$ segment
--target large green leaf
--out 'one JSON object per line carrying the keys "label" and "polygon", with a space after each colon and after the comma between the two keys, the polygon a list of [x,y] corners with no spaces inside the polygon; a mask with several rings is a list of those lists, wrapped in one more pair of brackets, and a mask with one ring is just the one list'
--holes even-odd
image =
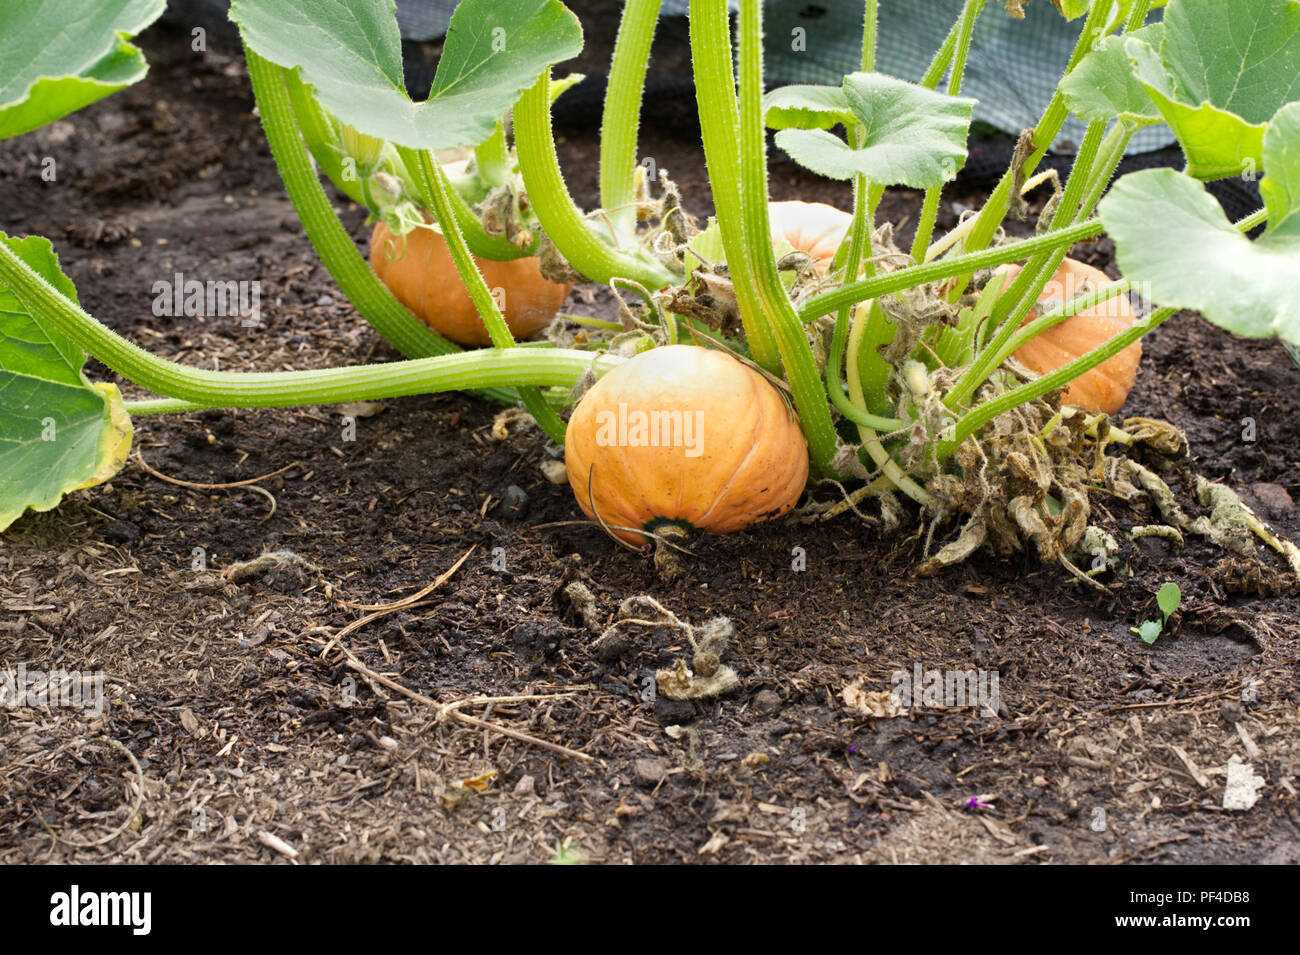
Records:
{"label": "large green leaf", "polygon": [[[937,187],[954,178],[964,164],[973,99],[950,96],[880,73],[854,73],[845,77],[842,90],[843,102],[855,127],[866,134],[861,148],[855,148],[823,128],[787,128],[776,134],[776,143],[797,163],[821,175],[846,180],[861,172],[874,183],[927,189]],[[778,121],[797,118],[797,110],[810,110],[807,99],[773,116]]]}
{"label": "large green leaf", "polygon": [[579,20],[557,0],[462,0],[453,15],[428,101],[413,103],[404,88],[399,30],[393,0],[234,0],[229,16],[239,25],[245,42],[261,56],[283,67],[300,69],[303,80],[313,88],[321,105],[340,120],[371,136],[416,149],[439,149],[478,145],[492,133],[501,118],[547,66],[577,55],[583,45]]}
{"label": "large green leaf", "polygon": [[[50,511],[67,492],[107,481],[125,464],[133,429],[115,384],[91,385],[82,372],[87,357],[72,341],[27,311],[10,289],[0,284],[0,530],[4,530],[27,509]],[[49,240],[39,237],[16,239],[0,234],[0,240],[64,295],[75,300],[76,290],[60,269]]]}
{"label": "large green leaf", "polygon": [[1170,169],[1149,170],[1122,177],[1099,207],[1107,230],[1115,242],[1118,265],[1156,304],[1199,310],[1209,321],[1245,337],[1279,337],[1293,344],[1300,344],[1300,102],[1282,108],[1269,124],[1263,140],[1263,159],[1269,173],[1260,184],[1270,219],[1263,237],[1253,242],[1236,229],[1201,183]]}
{"label": "large green leaf", "polygon": [[148,67],[140,50],[127,40],[154,21],[165,8],[164,0],[5,0],[0,3],[0,139],[31,131],[90,104],[143,78]]}
{"label": "large green leaf", "polygon": [[1157,24],[1124,36],[1111,36],[1106,38],[1084,57],[1059,85],[1069,110],[1086,122],[1103,122],[1120,117],[1143,126],[1160,120],[1161,113],[1134,71],[1125,44],[1128,39],[1152,39],[1161,27]]}
{"label": "large green leaf", "polygon": [[777,130],[793,128],[806,129],[830,129],[837,125],[849,125],[853,119],[842,87],[818,85],[788,85],[773,90],[766,94],[763,101],[766,125]]}
{"label": "large green leaf", "polygon": [[1163,22],[1124,40],[1137,77],[1177,137],[1188,159],[1188,173],[1202,179],[1215,179],[1258,170],[1263,162],[1263,137],[1267,121],[1285,104],[1300,99],[1300,2],[1292,0],[1170,0]]}
{"label": "large green leaf", "polygon": [[[1051,0],[1060,13],[1068,20],[1074,20],[1088,13],[1093,0]],[[1109,0],[1101,0],[1101,2],[1109,2]]]}

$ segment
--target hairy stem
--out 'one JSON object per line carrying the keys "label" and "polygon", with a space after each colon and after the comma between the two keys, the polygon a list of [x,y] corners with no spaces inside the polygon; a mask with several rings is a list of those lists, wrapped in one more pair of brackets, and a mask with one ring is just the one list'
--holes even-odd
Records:
{"label": "hairy stem", "polygon": [[810,298],[799,308],[799,318],[806,324],[843,306],[878,297],[885,294],[1024,259],[1048,249],[1070,245],[1102,234],[1103,228],[1100,219],[1091,219],[1073,226],[1029,239],[959,256],[952,256],[846,284],[841,288]]}
{"label": "hairy stem", "polygon": [[[781,281],[770,237],[762,81],[761,0],[742,0],[739,22],[739,94],[732,94],[730,44],[726,0],[692,0],[690,21],[692,45],[707,164],[715,190],[718,220],[742,318],[756,358],[772,370],[772,355],[759,353],[751,328],[767,335],[765,346],[773,342],[789,383],[814,466],[828,473],[839,446],[827,401],[827,396],[806,332]],[[724,147],[723,138],[730,129],[738,134],[739,149]],[[726,180],[729,188],[717,188]]]}
{"label": "hairy stem", "polygon": [[[744,190],[754,188],[753,173],[742,168],[740,145],[740,115],[735,94],[736,86],[732,63],[731,42],[726,5],[713,0],[692,0],[688,19],[692,61],[703,142],[728,270],[733,282],[748,345],[756,362],[771,372],[778,371],[780,353],[772,331],[767,324],[757,292],[756,262],[745,217]],[[765,241],[765,236],[759,236],[756,241]]]}
{"label": "hairy stem", "polygon": [[629,0],[625,5],[615,45],[608,81],[601,126],[599,171],[601,203],[618,235],[635,236],[636,218],[634,180],[640,113],[650,52],[661,6],[661,0]]}
{"label": "hairy stem", "polygon": [[[422,187],[430,196],[435,214],[442,227],[442,233],[455,266],[484,324],[494,347],[500,349],[514,349],[515,342],[504,316],[478,268],[462,234],[456,224],[449,197],[451,190],[442,168],[430,158],[428,152],[399,147],[399,153]],[[565,422],[548,406],[536,387],[521,387],[519,393],[526,408],[552,440],[564,444]]]}
{"label": "hairy stem", "polygon": [[317,177],[294,120],[294,113],[285,84],[285,71],[246,47],[247,66],[264,131],[288,194],[319,257],[344,294],[379,333],[408,358],[453,353],[460,350],[409,312],[388,290],[365,262],[331,205]]}
{"label": "hairy stem", "polygon": [[617,357],[567,349],[533,348],[489,349],[394,362],[327,369],[267,373],[210,371],[163,359],[148,352],[109,329],[47,283],[4,244],[0,242],[0,280],[11,289],[29,311],[47,321],[118,374],[162,396],[204,407],[285,407],[379,399],[435,392],[530,385],[571,387],[591,368],[602,374],[622,361]]}
{"label": "hairy stem", "polygon": [[592,281],[604,284],[617,277],[630,279],[652,290],[680,283],[684,280],[659,263],[639,254],[619,251],[609,243],[617,240],[610,234],[608,242],[599,237],[572,200],[560,169],[551,122],[550,103],[550,72],[548,68],[516,103],[514,114],[516,154],[532,208],[555,247],[575,269]]}
{"label": "hairy stem", "polygon": [[[986,0],[965,0],[957,27],[958,31],[947,91],[949,95],[956,96],[960,94],[975,22],[983,10]],[[943,187],[935,187],[926,191],[911,253],[914,263],[923,261],[934,230]]]}
{"label": "hairy stem", "polygon": [[[967,252],[987,249],[1008,211],[1016,172],[1010,168],[995,188],[979,214],[975,225],[965,241],[964,248]],[[1033,132],[1034,152],[1027,158],[1021,171],[1024,176],[1031,176],[1056,139],[1068,115],[1063,95],[1058,90],[1051,99]],[[1093,47],[1100,38],[1105,26],[1110,3],[1093,3],[1065,72],[1066,76]],[[959,296],[969,282],[970,273],[963,275],[952,291],[952,300]]]}

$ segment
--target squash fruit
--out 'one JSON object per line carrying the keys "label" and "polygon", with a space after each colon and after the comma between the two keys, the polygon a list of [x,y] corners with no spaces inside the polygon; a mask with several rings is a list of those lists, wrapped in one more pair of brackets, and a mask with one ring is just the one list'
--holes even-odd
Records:
{"label": "squash fruit", "polygon": [[[375,224],[370,241],[370,265],[376,274],[402,304],[447,339],[465,346],[483,346],[491,344],[487,330],[460,277],[441,232],[428,228],[417,228],[404,237],[395,236],[382,221]],[[494,261],[475,257],[475,261],[516,339],[525,339],[549,325],[572,289],[572,285],[553,283],[542,276],[537,257],[527,257],[506,261]]]}
{"label": "squash fruit", "polygon": [[[1039,375],[1050,373],[1100,346],[1135,323],[1137,318],[1127,297],[1120,295],[1075,315],[1032,339],[1014,353],[1014,358]],[[1064,403],[1092,413],[1116,414],[1123,405],[1135,383],[1142,354],[1142,343],[1138,341],[1070,383],[1064,395]],[[1026,321],[1059,307],[1081,294],[1101,288],[1112,281],[1103,271],[1067,257],[1044,290]],[[1006,265],[996,271],[1008,274],[1008,285],[1020,273],[1021,265]]]}
{"label": "squash fruit", "polygon": [[581,509],[624,540],[639,547],[648,541],[643,531],[728,533],[785,514],[797,503],[808,478],[808,448],[795,416],[777,390],[760,374],[724,352],[694,346],[679,345],[654,348],[616,367],[590,388],[577,405],[568,424],[565,447],[567,476]]}
{"label": "squash fruit", "polygon": [[799,201],[785,201],[769,203],[769,219],[773,241],[783,239],[796,249],[812,256],[817,271],[825,275],[851,226],[853,218],[851,214],[822,203],[810,203]]}

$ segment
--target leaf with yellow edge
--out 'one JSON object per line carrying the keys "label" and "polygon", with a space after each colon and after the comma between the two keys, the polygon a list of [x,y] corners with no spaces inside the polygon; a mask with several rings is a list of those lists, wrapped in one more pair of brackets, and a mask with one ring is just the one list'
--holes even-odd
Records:
{"label": "leaf with yellow edge", "polygon": [[[86,356],[71,340],[28,310],[10,289],[0,284],[0,531],[7,528],[28,509],[48,512],[68,493],[108,481],[124,466],[131,446],[132,424],[116,385],[104,383],[92,384],[83,373]],[[0,235],[0,240],[64,295],[76,301],[76,288],[61,271],[49,240],[39,237],[18,239]]]}

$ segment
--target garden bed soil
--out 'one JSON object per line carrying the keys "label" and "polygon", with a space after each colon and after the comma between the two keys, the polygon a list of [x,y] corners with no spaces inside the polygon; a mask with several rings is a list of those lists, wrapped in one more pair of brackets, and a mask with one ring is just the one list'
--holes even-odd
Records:
{"label": "garden bed soil", "polygon": [[[135,459],[109,485],[74,494],[54,512],[23,517],[0,544],[0,666],[103,672],[107,699],[102,716],[56,708],[0,709],[0,862],[547,861],[559,856],[597,862],[1300,862],[1299,598],[1281,562],[1261,550],[1257,568],[1192,538],[1180,552],[1157,539],[1126,545],[1102,595],[1028,555],[1005,559],[985,553],[932,579],[915,578],[924,537],[914,525],[893,536],[851,516],[815,526],[789,521],[692,543],[684,577],[666,586],[648,562],[583,524],[569,489],[542,476],[543,444],[516,424],[494,436],[494,407],[449,394],[356,407],[354,441],[338,408],[201,413],[137,419],[135,447],[156,472],[201,486],[275,474],[252,487],[198,488],[161,481]],[[188,33],[157,27],[142,38],[153,69],[146,82],[41,132],[0,145],[3,229],[51,236],[89,311],[146,347],[180,361],[235,370],[320,367],[396,358],[343,299],[304,236],[267,152],[238,57],[190,53]],[[1300,375],[1277,344],[1238,340],[1187,314],[1154,331],[1128,413],[1169,419],[1187,432],[1192,454],[1168,471],[1185,500],[1193,471],[1233,485],[1283,534],[1299,539]],[[670,628],[641,633],[620,655],[594,653],[591,643],[625,599],[645,593],[692,623],[726,614],[737,631],[727,656],[741,687],[720,701],[679,704],[644,692],[654,672],[689,652]],[[840,694],[856,678],[875,691],[915,667],[998,672],[1001,712],[919,707],[900,717],[875,719],[847,707]],[[152,285],[179,272],[198,279],[260,280],[263,325],[246,329],[235,319],[154,317]],[[566,694],[552,699],[464,705],[461,711],[588,756],[583,760],[452,720],[347,666],[343,646],[370,671],[444,704],[481,697]],[[649,130],[641,149],[675,177],[695,215],[710,211],[700,148]],[[597,144],[592,133],[569,133],[560,154],[580,204],[595,205]],[[773,155],[773,196],[848,204],[844,188],[809,177]],[[1129,628],[1155,614],[1153,593],[1173,580],[1185,595],[1174,633],[1147,647]],[[1236,755],[1266,782],[1253,809],[1223,810],[1226,765]],[[419,592],[468,554],[460,568],[426,598],[335,638],[366,613],[341,604],[384,604]],[[1099,498],[1098,517],[1118,533],[1153,519],[1146,509]],[[597,619],[588,627],[556,593],[577,579],[595,594]],[[222,572],[272,550],[296,555],[238,584]],[[609,315],[609,299],[591,287],[575,291],[570,309]],[[881,215],[900,222],[919,206],[915,193],[889,194]],[[945,223],[980,198],[956,187],[944,206]],[[363,213],[347,207],[344,220],[364,248]],[[1110,265],[1105,241],[1080,250],[1093,264]],[[56,158],[57,182],[40,180],[43,157]]]}

